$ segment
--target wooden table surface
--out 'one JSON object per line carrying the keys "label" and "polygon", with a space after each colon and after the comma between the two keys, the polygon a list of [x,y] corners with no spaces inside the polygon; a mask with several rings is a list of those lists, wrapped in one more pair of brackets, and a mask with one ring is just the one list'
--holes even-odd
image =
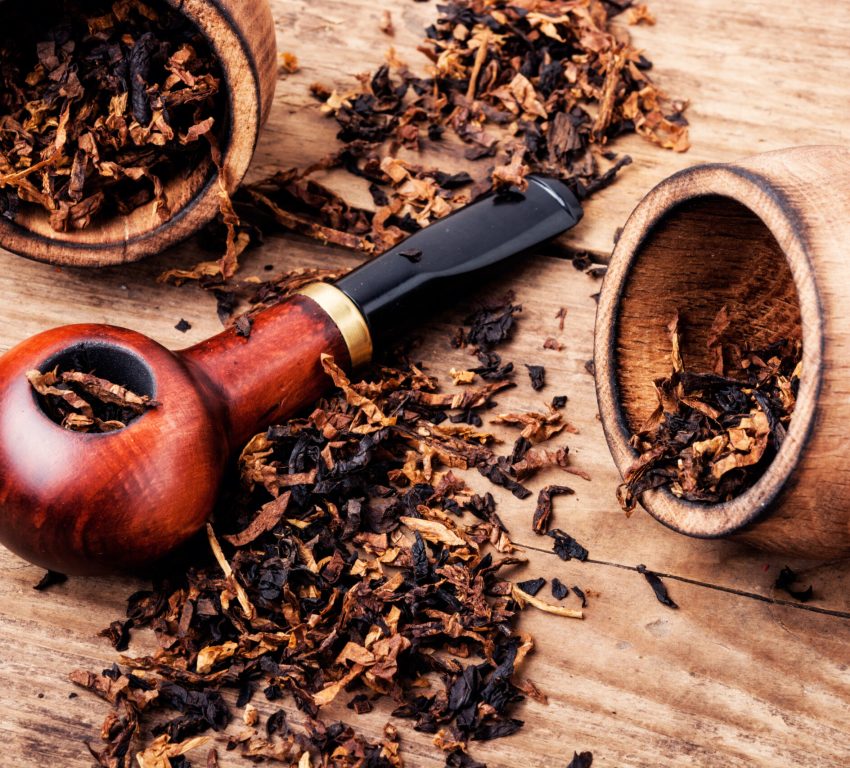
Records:
{"label": "wooden table surface", "polygon": [[[848,766],[850,759],[850,564],[790,561],[723,542],[695,541],[672,533],[641,512],[626,520],[613,497],[618,479],[598,422],[592,382],[583,365],[591,356],[596,283],[545,249],[518,268],[510,281],[484,287],[471,301],[512,288],[524,306],[518,337],[505,355],[516,362],[545,362],[549,386],[538,396],[525,381],[498,399],[503,409],[526,409],[562,392],[570,396],[566,414],[581,430],[568,440],[576,465],[589,472],[593,480],[567,479],[579,492],[555,501],[555,521],[589,548],[591,561],[562,563],[530,529],[533,500],[522,502],[501,495],[500,514],[529,558],[522,577],[555,576],[584,588],[590,597],[584,622],[527,611],[520,623],[538,642],[527,673],[550,697],[548,706],[529,701],[520,709],[527,726],[513,737],[472,746],[473,755],[493,766],[564,766],[575,750],[591,750],[597,766]],[[691,163],[729,159],[794,144],[850,142],[850,2],[786,0],[651,0],[658,24],[631,30],[655,64],[655,77],[671,94],[691,99],[692,150],[684,156],[662,151],[635,138],[617,145],[636,159],[616,184],[589,202],[584,222],[563,243],[607,255],[615,232],[644,193],[668,174]],[[0,767],[91,766],[83,739],[96,743],[107,705],[85,693],[69,700],[68,671],[79,666],[99,670],[113,662],[114,652],[96,633],[122,613],[126,597],[140,585],[131,579],[75,579],[41,594],[31,589],[42,573],[0,547]],[[424,63],[414,46],[436,11],[433,3],[383,0],[274,0],[280,50],[297,52],[302,71],[280,81],[275,103],[251,176],[319,158],[334,146],[335,124],[321,115],[306,88],[316,80],[345,88],[355,74],[378,66],[390,42],[413,67]],[[131,326],[176,349],[219,331],[212,297],[192,287],[174,288],[154,282],[164,267],[193,264],[198,255],[190,244],[142,264],[99,271],[58,269],[0,252],[0,353],[35,332],[63,323],[94,321]],[[283,235],[247,256],[243,274],[267,276],[262,266],[353,265],[358,256]],[[448,336],[464,312],[448,309],[423,331],[422,357],[436,375],[467,360],[449,347]],[[439,766],[443,760],[429,737],[397,721],[408,766]],[[816,599],[802,606],[771,586],[787,562],[814,586]],[[640,562],[662,573],[679,610],[662,607],[634,566]],[[358,717],[345,708],[328,712],[375,736],[387,718],[386,708]],[[397,33],[392,41],[377,30],[381,10],[391,9]],[[541,350],[543,338],[556,335],[566,347],[562,352]],[[566,328],[559,333],[554,315],[560,306],[568,309]],[[221,750],[223,766],[241,764],[236,755]],[[186,335],[173,329],[180,317],[193,324]],[[350,179],[332,179],[337,188],[355,192]],[[130,652],[152,642],[138,632]],[[535,486],[566,479],[546,473]],[[451,151],[440,163],[463,167]],[[287,704],[296,723],[302,716]]]}

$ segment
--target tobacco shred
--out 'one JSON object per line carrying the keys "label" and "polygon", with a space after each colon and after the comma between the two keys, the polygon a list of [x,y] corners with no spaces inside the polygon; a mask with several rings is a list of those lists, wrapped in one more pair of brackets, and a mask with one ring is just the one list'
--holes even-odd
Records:
{"label": "tobacco shred", "polygon": [[28,371],[27,377],[45,413],[54,421],[65,429],[81,432],[103,433],[123,428],[146,411],[159,406],[158,402],[146,395],[139,395],[126,388],[90,373],[73,370],[59,372],[58,367],[45,373],[36,370]]}
{"label": "tobacco shred", "polygon": [[542,390],[545,385],[545,367],[541,365],[532,365],[526,364],[526,368],[528,372],[532,387],[536,391]]}
{"label": "tobacco shred", "polygon": [[574,753],[573,757],[569,764],[565,768],[591,768],[593,761],[593,756],[591,752],[587,751],[580,753]]}
{"label": "tobacco shred", "polygon": [[541,589],[545,586],[546,579],[541,577],[517,583],[517,586],[524,592],[532,596],[536,596]]}
{"label": "tobacco shred", "polygon": [[[632,44],[627,30],[611,22],[631,5],[590,0],[580,3],[480,2],[453,0],[437,7],[438,17],[426,30],[420,50],[427,59],[427,76],[398,59],[392,49],[384,66],[339,90],[315,83],[310,87],[324,114],[336,121],[338,146],[306,169],[289,168],[237,191],[232,206],[223,201],[218,229],[226,238],[225,256],[187,270],[171,270],[162,277],[175,280],[197,279],[210,286],[234,275],[241,252],[271,226],[370,254],[380,253],[412,233],[496,188],[525,189],[528,174],[538,173],[562,179],[582,200],[607,187],[632,160],[611,150],[621,135],[635,133],[663,148],[684,152],[689,146],[685,102],[668,98],[649,77],[651,62]],[[476,178],[464,171],[453,173],[416,163],[417,152],[444,144],[448,134],[463,144],[466,161],[483,161]],[[354,206],[312,177],[330,169],[341,169],[368,185],[374,208]],[[380,28],[392,35],[392,18],[384,14]],[[603,269],[591,267],[596,277]]]}
{"label": "tobacco shred", "polygon": [[577,597],[581,600],[583,608],[587,606],[587,601],[585,592],[579,587],[573,584],[572,590]]}
{"label": "tobacco shred", "polygon": [[673,609],[677,609],[678,605],[670,598],[666,587],[659,576],[655,573],[646,568],[646,566],[641,564],[636,567],[636,570],[643,575],[652,588],[657,600],[664,605]]}
{"label": "tobacco shred", "polygon": [[803,589],[795,589],[794,585],[796,584],[798,579],[797,574],[788,566],[784,566],[780,572],[774,584],[775,588],[783,590],[792,597],[804,603],[810,601],[813,597],[813,587],[810,585]]}
{"label": "tobacco shred", "polygon": [[572,537],[560,529],[552,529],[546,534],[554,539],[553,546],[553,550],[562,560],[567,561],[574,559],[585,561],[589,556],[588,550],[581,545]]}
{"label": "tobacco shred", "polygon": [[681,355],[681,342],[678,315],[670,322],[672,373],[668,377],[655,381],[658,407],[630,442],[639,454],[618,490],[618,497],[626,513],[630,514],[642,493],[653,488],[668,487],[676,496],[692,501],[715,503],[726,501],[742,493],[759,479],[782,445],[793,413],[802,369],[802,346],[799,340],[780,339],[763,349],[753,350],[723,343],[731,320],[724,306],[715,320],[708,348],[714,363],[713,371],[695,371],[687,369]]}
{"label": "tobacco shred", "polygon": [[38,591],[44,591],[55,585],[61,584],[66,582],[68,578],[65,574],[51,570],[47,570],[38,582],[32,588]]}
{"label": "tobacco shred", "polygon": [[569,593],[569,588],[557,578],[553,578],[551,584],[551,591],[554,598],[558,600],[564,599]]}
{"label": "tobacco shred", "polygon": [[[522,561],[497,513],[493,494],[472,492],[458,473],[471,468],[523,499],[532,493],[521,481],[546,466],[567,469],[567,448],[549,450],[537,445],[572,428],[554,404],[548,413],[501,414],[496,420],[522,430],[509,456],[498,455],[480,417],[513,376],[514,366],[493,349],[512,336],[521,307],[510,296],[472,314],[453,341],[476,356],[482,388],[466,381],[459,393],[442,393],[436,380],[402,357],[353,382],[327,357],[322,362],[338,387],[309,414],[269,428],[245,445],[238,462],[242,488],[232,490],[208,531],[211,556],[160,578],[151,588],[130,597],[126,615],[134,628],[152,627],[161,645],[152,655],[131,659],[99,676],[77,670],[70,679],[114,704],[102,731],[104,747],[92,751],[101,766],[130,768],[131,740],[141,733],[150,759],[185,765],[184,752],[209,737],[253,761],[272,760],[291,765],[402,766],[398,735],[389,725],[381,740],[370,742],[344,723],[325,723],[322,708],[339,699],[359,714],[383,696],[395,702],[393,715],[434,736],[450,767],[482,768],[467,752],[470,742],[508,736],[522,727],[514,708],[524,696],[546,699],[521,671],[533,639],[517,630],[517,615],[525,605],[559,616],[581,618],[583,612],[548,603],[532,594],[539,580],[514,585],[504,573]],[[683,103],[668,101],[646,76],[649,63],[610,22],[630,3],[551,4],[541,11],[523,2],[481,4],[461,0],[440,7],[423,46],[434,70],[422,78],[394,58],[348,92],[313,86],[312,91],[339,126],[339,147],[312,167],[285,170],[236,192],[207,234],[226,245],[223,257],[162,276],[177,282],[193,278],[216,295],[218,316],[228,325],[240,300],[252,305],[248,317],[317,279],[334,279],[339,273],[303,269],[263,283],[232,280],[244,249],[280,228],[373,255],[496,186],[523,187],[531,171],[560,177],[582,198],[602,189],[629,160],[608,151],[620,134],[632,132],[679,151],[688,145]],[[449,132],[465,144],[467,160],[484,160],[478,177],[424,167],[399,155],[442,141]],[[304,716],[296,727],[281,711],[230,736],[221,734],[234,715],[221,690],[232,689],[243,715],[253,695],[292,701]],[[355,206],[312,177],[338,167],[368,183],[374,207]],[[557,528],[549,532],[559,557],[586,559],[588,550]],[[590,765],[590,752],[573,756],[574,766]],[[215,749],[208,751],[207,765],[216,765]],[[121,637],[120,623],[107,635]]]}
{"label": "tobacco shred", "polygon": [[[137,761],[185,760],[184,752],[207,744],[199,734],[222,731],[234,717],[220,690],[234,687],[244,720],[252,720],[248,702],[258,689],[270,702],[290,696],[305,715],[305,727],[290,728],[282,709],[259,731],[256,722],[226,742],[250,759],[268,758],[299,765],[307,753],[324,765],[331,757],[378,766],[401,766],[397,737],[371,743],[342,723],[327,724],[321,718],[321,708],[351,690],[350,709],[366,713],[376,698],[391,696],[396,703],[395,716],[413,719],[415,729],[438,734],[448,765],[480,765],[465,753],[468,742],[508,736],[523,726],[511,709],[525,695],[546,699],[531,681],[518,679],[518,668],[534,643],[516,630],[516,613],[526,605],[561,617],[581,618],[583,613],[535,598],[546,579],[510,584],[500,572],[520,562],[490,494],[475,495],[454,472],[473,468],[522,497],[531,493],[518,481],[549,465],[566,469],[568,450],[535,446],[568,427],[558,413],[502,415],[499,419],[523,428],[509,456],[494,454],[492,434],[445,417],[456,410],[469,416],[492,406],[492,397],[511,383],[497,378],[478,388],[466,383],[458,393],[440,393],[437,381],[409,362],[375,369],[369,379],[354,383],[327,357],[322,362],[339,389],[308,415],[271,428],[250,440],[238,460],[244,489],[234,500],[236,511],[220,517],[209,535],[213,556],[130,597],[126,620],[113,622],[103,633],[118,649],[127,647],[132,627],[153,627],[162,647],[150,657],[128,659],[101,677],[78,670],[71,679],[109,700],[116,708],[103,727],[105,747],[91,750],[101,766],[129,767],[133,734],[153,731]],[[518,306],[510,297],[475,314],[460,335],[475,355],[487,351],[513,334]],[[256,312],[318,275],[301,271],[253,288]],[[552,532],[560,556],[586,558],[586,550],[561,531]],[[505,554],[499,560],[485,546]]]}
{"label": "tobacco shred", "polygon": [[196,28],[161,0],[121,0],[115,3],[94,3],[77,0],[39,0],[4,2],[4,27],[0,47],[0,214],[14,221],[25,206],[42,208],[48,215],[51,227],[58,232],[85,229],[95,218],[124,215],[153,200],[158,218],[166,220],[173,214],[164,187],[172,178],[183,177],[211,158],[211,144],[226,122],[219,61]]}
{"label": "tobacco shred", "polygon": [[550,485],[542,488],[538,495],[537,504],[533,517],[533,523],[532,525],[534,532],[540,535],[547,533],[552,510],[552,499],[554,495],[567,494],[573,494],[574,492],[572,488],[566,486],[556,485]]}
{"label": "tobacco shred", "polygon": [[[550,604],[535,596],[546,583],[543,578],[512,584],[504,573],[522,561],[498,516],[493,495],[474,493],[457,473],[475,468],[518,493],[517,469],[563,462],[565,451],[543,459],[524,437],[517,441],[511,456],[497,456],[491,433],[444,418],[456,411],[481,411],[510,382],[494,381],[443,394],[436,379],[406,361],[375,367],[364,381],[352,381],[326,355],[321,362],[338,387],[311,412],[254,436],[237,461],[242,482],[207,531],[212,555],[130,597],[126,619],[114,622],[103,633],[117,648],[125,648],[133,628],[153,627],[161,645],[151,656],[128,658],[102,676],[77,670],[71,680],[107,699],[115,708],[103,730],[105,747],[92,750],[101,765],[129,768],[133,733],[146,734],[138,760],[183,759],[184,752],[225,739],[220,734],[236,716],[221,691],[233,689],[242,712],[242,730],[226,738],[226,746],[251,759],[268,758],[297,766],[307,753],[314,764],[402,766],[397,736],[390,732],[379,742],[367,741],[346,724],[324,722],[323,708],[342,697],[355,713],[368,712],[377,698],[390,697],[397,717],[411,720],[413,728],[434,734],[450,765],[476,765],[463,756],[471,742],[509,736],[524,724],[512,712],[525,695],[546,699],[532,682],[521,679],[523,658],[534,648],[532,639],[517,630],[517,616],[524,606],[568,618],[582,618],[581,611]],[[491,305],[463,334],[491,348],[513,323],[514,304]],[[304,714],[303,727],[290,725],[281,709],[263,725],[249,703],[254,694],[273,701],[290,698]]]}

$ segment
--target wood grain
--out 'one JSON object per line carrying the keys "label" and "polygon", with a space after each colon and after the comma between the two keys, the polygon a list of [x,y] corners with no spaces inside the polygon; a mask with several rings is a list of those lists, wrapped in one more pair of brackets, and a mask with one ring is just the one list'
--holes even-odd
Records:
{"label": "wood grain", "polygon": [[[46,213],[32,206],[21,210],[14,223],[0,217],[0,239],[10,250],[48,263],[81,266],[100,266],[130,262],[158,252],[189,237],[218,213],[220,198],[220,182],[211,159],[207,159],[184,178],[180,177],[165,181],[164,190],[173,216],[161,222],[153,200],[126,215],[96,220],[86,229],[58,233],[51,227]],[[270,112],[277,75],[274,23],[267,0],[166,0],[197,25],[219,58],[223,72],[223,84],[228,100],[228,125],[223,137],[221,181],[229,191],[235,190],[249,167],[261,128]]]}
{"label": "wood grain", "polygon": [[[847,699],[850,695],[850,563],[816,564],[759,553],[738,543],[692,540],[670,531],[644,513],[625,521],[613,495],[619,478],[598,423],[593,384],[583,365],[592,356],[596,282],[583,276],[551,249],[541,249],[508,280],[481,287],[470,303],[512,288],[525,306],[517,338],[504,354],[516,363],[545,363],[548,386],[538,395],[525,380],[499,397],[499,411],[540,407],[555,394],[568,393],[567,415],[581,431],[567,440],[576,465],[591,473],[591,482],[547,472],[536,485],[567,481],[578,493],[556,499],[554,522],[587,546],[593,563],[561,563],[529,529],[533,506],[499,494],[500,513],[532,561],[518,577],[555,576],[592,592],[584,622],[528,613],[520,626],[536,634],[538,645],[527,672],[550,697],[549,707],[529,702],[521,712],[527,726],[510,739],[473,745],[473,753],[492,767],[565,765],[575,749],[590,749],[602,768],[801,765],[839,768],[850,760]],[[760,150],[805,143],[850,143],[850,128],[841,113],[850,93],[850,6],[824,0],[803,4],[788,0],[742,4],[725,0],[650,0],[659,24],[632,31],[656,65],[655,76],[671,94],[690,97],[693,147],[687,155],[670,155],[631,138],[624,144],[636,159],[614,186],[589,203],[585,220],[563,243],[607,256],[614,233],[643,195],[667,175],[695,162],[733,160]],[[0,554],[0,682],[0,715],[11,765],[32,768],[53,764],[81,768],[91,765],[81,739],[97,739],[105,707],[86,693],[70,701],[66,673],[77,665],[101,670],[115,655],[95,633],[123,612],[125,598],[142,584],[129,580],[75,579],[44,594],[30,590],[41,572],[3,550]],[[432,3],[274,0],[279,50],[297,52],[303,70],[281,81],[250,177],[319,158],[334,146],[335,124],[321,117],[306,88],[315,80],[345,88],[354,73],[375,68],[390,43],[414,67],[424,61],[414,46],[436,12]],[[135,327],[173,349],[201,340],[218,330],[213,297],[191,288],[175,289],[153,282],[160,270],[197,262],[198,250],[186,247],[141,263],[98,271],[53,268],[0,253],[0,348],[7,348],[37,331],[67,322],[108,322]],[[280,237],[247,256],[245,275],[268,276],[263,267],[354,266],[359,257],[292,237]],[[466,354],[450,347],[447,338],[466,313],[458,306],[421,329],[420,357],[435,374],[470,363]],[[814,611],[774,601],[792,599],[772,589],[776,574],[787,561],[815,589]],[[408,766],[442,765],[429,738],[397,721]],[[665,580],[680,609],[674,612],[657,603],[641,575],[621,567],[640,564],[670,574]],[[386,708],[358,718],[343,706],[331,713],[375,735],[388,717]],[[332,176],[330,183],[368,203],[367,190],[344,177]],[[440,164],[482,173],[448,146]],[[384,37],[376,27],[383,9],[393,12],[396,37]],[[542,350],[546,335],[560,339],[565,351]],[[130,648],[141,655],[153,640],[139,635]],[[222,766],[246,764],[219,747]],[[562,305],[569,310],[561,333],[554,315]],[[193,325],[186,335],[173,329],[181,316]],[[302,715],[284,701],[289,718],[300,723]],[[259,696],[263,716],[271,711]]]}

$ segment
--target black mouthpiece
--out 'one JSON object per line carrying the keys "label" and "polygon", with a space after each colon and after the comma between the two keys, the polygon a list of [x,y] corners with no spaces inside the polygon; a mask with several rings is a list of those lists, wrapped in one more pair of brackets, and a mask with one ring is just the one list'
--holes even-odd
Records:
{"label": "black mouthpiece", "polygon": [[449,288],[454,288],[466,278],[480,273],[510,257],[532,248],[574,226],[582,217],[582,207],[574,195],[560,180],[531,176],[526,190],[491,194],[437,221],[406,239],[388,251],[340,279],[336,285],[354,301],[366,319],[374,336],[380,337],[406,322],[411,313],[425,302],[438,303]]}

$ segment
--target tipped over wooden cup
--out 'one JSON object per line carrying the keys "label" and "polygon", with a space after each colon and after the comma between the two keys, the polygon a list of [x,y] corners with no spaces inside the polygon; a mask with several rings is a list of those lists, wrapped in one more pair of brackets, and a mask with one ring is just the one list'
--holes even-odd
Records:
{"label": "tipped over wooden cup", "polygon": [[739,495],[720,503],[687,501],[663,487],[645,491],[640,500],[645,509],[667,527],[693,537],[739,539],[766,550],[822,559],[850,556],[850,152],[844,147],[800,147],[768,153],[737,163],[700,165],[673,175],[649,193],[630,216],[614,252],[600,297],[596,325],[595,360],[597,393],[603,427],[613,458],[624,477],[638,455],[628,441],[657,405],[653,381],[670,373],[670,319],[679,311],[688,317],[681,355],[710,371],[707,342],[717,313],[724,305],[754,348],[786,335],[802,338],[802,370],[796,404],[785,438],[771,463],[753,485]]}

